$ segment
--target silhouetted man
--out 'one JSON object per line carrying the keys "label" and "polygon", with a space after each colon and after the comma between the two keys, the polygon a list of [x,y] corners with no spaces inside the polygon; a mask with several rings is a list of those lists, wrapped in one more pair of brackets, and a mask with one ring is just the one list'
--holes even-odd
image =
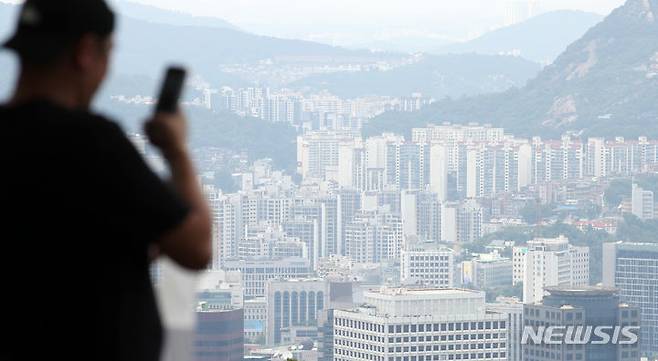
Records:
{"label": "silhouetted man", "polygon": [[21,10],[16,32],[5,46],[18,54],[21,68],[15,91],[8,104],[0,108],[0,205],[3,209],[0,254],[0,320],[3,333],[0,343],[0,360],[157,360],[161,350],[162,332],[149,275],[149,250],[156,246],[160,252],[191,269],[203,269],[211,257],[209,211],[198,185],[187,151],[185,118],[180,114],[159,114],[147,122],[147,133],[152,143],[159,148],[171,169],[171,186],[166,185],[149,168],[117,125],[89,111],[89,106],[106,73],[111,53],[114,15],[102,0],[27,0]]}

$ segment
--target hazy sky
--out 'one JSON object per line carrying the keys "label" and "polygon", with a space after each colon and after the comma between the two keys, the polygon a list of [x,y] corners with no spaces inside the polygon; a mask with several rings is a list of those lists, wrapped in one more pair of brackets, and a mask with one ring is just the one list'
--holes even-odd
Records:
{"label": "hazy sky", "polygon": [[[409,36],[433,37],[450,41],[465,40],[502,26],[505,22],[505,13],[510,3],[528,2],[533,0],[121,0],[137,2],[199,15],[220,17],[247,31],[268,35],[331,42],[344,45],[350,42],[359,43],[360,39],[370,39]],[[605,15],[615,8],[623,4],[625,0],[534,0],[543,11],[562,9],[573,9],[594,12]],[[19,0],[0,0],[5,2]]]}
{"label": "hazy sky", "polygon": [[[246,30],[269,35],[305,38],[322,37],[328,34],[346,33],[357,34],[398,31],[433,33],[455,39],[472,37],[502,25],[505,17],[505,10],[509,4],[521,0],[236,0],[133,0],[143,3],[188,12],[199,15],[210,15],[220,17]],[[538,0],[539,6],[544,11],[563,9],[575,9],[606,14],[616,7],[622,5],[625,0]]]}
{"label": "hazy sky", "polygon": [[[411,19],[429,20],[433,18],[445,19],[456,15],[465,20],[470,16],[483,15],[485,10],[498,8],[502,12],[510,0],[241,0],[237,1],[217,0],[137,0],[140,2],[170,8],[184,10],[198,14],[213,14],[224,18],[239,25],[285,22],[289,24],[310,24],[318,22],[345,23],[353,24],[363,22],[409,23]],[[606,14],[612,9],[622,4],[625,0],[544,0],[539,2],[541,7],[547,10],[560,9],[578,9]]]}
{"label": "hazy sky", "polygon": [[[166,8],[180,10],[199,15],[219,16],[241,26],[284,23],[292,25],[306,25],[321,23],[343,24],[384,23],[394,25],[401,24],[405,25],[439,19],[441,20],[468,21],[469,17],[479,18],[485,15],[492,15],[491,11],[502,14],[508,3],[532,0],[183,0],[127,0]],[[600,13],[604,15],[624,3],[624,0],[535,0],[543,10],[574,9]],[[20,2],[20,0],[0,0],[0,2]]]}

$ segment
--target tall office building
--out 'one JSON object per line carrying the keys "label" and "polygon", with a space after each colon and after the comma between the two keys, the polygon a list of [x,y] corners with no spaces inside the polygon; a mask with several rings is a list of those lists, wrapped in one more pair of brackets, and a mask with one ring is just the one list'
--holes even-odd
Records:
{"label": "tall office building", "polygon": [[267,282],[267,313],[266,344],[271,345],[277,345],[283,343],[293,343],[305,339],[312,339],[317,338],[319,314],[329,306],[329,283],[322,279],[291,279],[285,280],[273,279]]}
{"label": "tall office building", "polygon": [[438,246],[433,243],[407,245],[406,249],[402,250],[400,261],[400,279],[403,284],[420,284],[436,288],[452,288],[454,277],[454,251],[448,248]]}
{"label": "tall office building", "polygon": [[348,250],[345,243],[347,226],[352,222],[356,214],[361,210],[362,204],[361,200],[362,196],[361,192],[355,190],[345,189],[337,191],[337,213],[338,211],[337,220],[337,231],[336,254],[341,255],[347,255]]}
{"label": "tall office building", "polygon": [[244,326],[243,309],[216,309],[208,308],[205,303],[201,303],[197,309],[197,321],[196,338],[194,342],[194,350],[195,360],[200,361],[243,361],[244,355]]}
{"label": "tall office building", "polygon": [[320,253],[321,257],[326,257],[339,254],[338,243],[340,236],[339,232],[342,230],[339,227],[341,214],[337,195],[333,194],[332,195],[323,197],[317,201],[320,206],[320,214],[321,218],[320,229],[321,233],[320,246]]}
{"label": "tall office building", "polygon": [[374,361],[433,360],[507,360],[507,317],[503,314],[485,312],[484,292],[455,289],[425,289],[383,288],[365,292],[364,297],[367,304],[357,309],[334,311],[333,328],[334,332],[333,353],[335,361],[351,361],[370,360]]}
{"label": "tall office building", "polygon": [[[621,303],[616,290],[596,287],[569,287],[567,288],[547,288],[548,293],[541,303],[524,305],[524,326],[532,328],[535,334],[540,334],[539,327],[551,327],[574,326],[582,328],[580,338],[585,342],[574,344],[566,343],[569,334],[565,329],[562,340],[556,335],[552,338],[558,344],[550,344],[542,340],[538,342],[529,337],[527,342],[523,347],[524,361],[543,361],[556,360],[560,361],[575,360],[624,361],[639,360],[640,354],[639,342],[631,343],[631,339],[622,333],[614,330],[615,327],[631,326],[639,328],[640,318],[638,308]],[[587,327],[595,328],[601,326],[608,328],[603,330],[610,338],[609,342],[601,344],[595,344],[601,338],[595,333],[585,331]],[[617,344],[613,340],[615,333],[619,335]],[[575,330],[572,335],[579,331]]]}
{"label": "tall office building", "polygon": [[603,285],[609,287],[615,287],[619,289],[621,300],[631,305],[639,307],[641,311],[641,348],[644,355],[658,357],[658,244],[619,242],[614,243],[604,243],[603,248],[603,258],[602,262],[603,270]]}
{"label": "tall office building", "polygon": [[516,298],[512,298],[498,297],[494,303],[487,303],[486,308],[487,312],[501,314],[507,316],[507,322],[508,340],[507,345],[508,361],[521,361],[523,358],[521,340],[522,342],[523,322],[523,303]]}
{"label": "tall office building", "polygon": [[570,245],[567,237],[561,236],[557,238],[540,238],[529,241],[523,262],[525,263],[523,282],[523,301],[530,304],[540,302],[544,295],[544,288],[555,286],[589,286],[589,248]]}

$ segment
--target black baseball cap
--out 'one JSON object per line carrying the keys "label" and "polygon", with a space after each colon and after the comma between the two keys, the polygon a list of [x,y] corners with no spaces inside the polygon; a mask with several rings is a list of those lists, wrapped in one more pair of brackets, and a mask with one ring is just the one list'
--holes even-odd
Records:
{"label": "black baseball cap", "polygon": [[26,0],[21,9],[14,35],[2,46],[15,51],[20,55],[36,61],[42,60],[46,61],[60,54],[68,46],[72,45],[84,35],[90,33],[104,37],[109,35],[113,32],[115,24],[115,15],[104,0]]}

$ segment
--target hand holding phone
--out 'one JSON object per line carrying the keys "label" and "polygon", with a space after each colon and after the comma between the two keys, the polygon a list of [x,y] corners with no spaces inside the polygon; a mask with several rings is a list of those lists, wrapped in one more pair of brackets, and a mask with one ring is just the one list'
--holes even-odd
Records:
{"label": "hand holding phone", "polygon": [[160,91],[156,108],[156,112],[173,113],[177,111],[186,76],[186,69],[179,67],[169,67],[168,69]]}
{"label": "hand holding phone", "polygon": [[145,131],[151,143],[162,151],[165,158],[171,159],[185,153],[187,136],[187,127],[185,117],[179,111],[179,101],[182,91],[186,74],[185,69],[172,67],[168,69],[165,79],[162,86],[153,118],[149,120],[145,123]]}

